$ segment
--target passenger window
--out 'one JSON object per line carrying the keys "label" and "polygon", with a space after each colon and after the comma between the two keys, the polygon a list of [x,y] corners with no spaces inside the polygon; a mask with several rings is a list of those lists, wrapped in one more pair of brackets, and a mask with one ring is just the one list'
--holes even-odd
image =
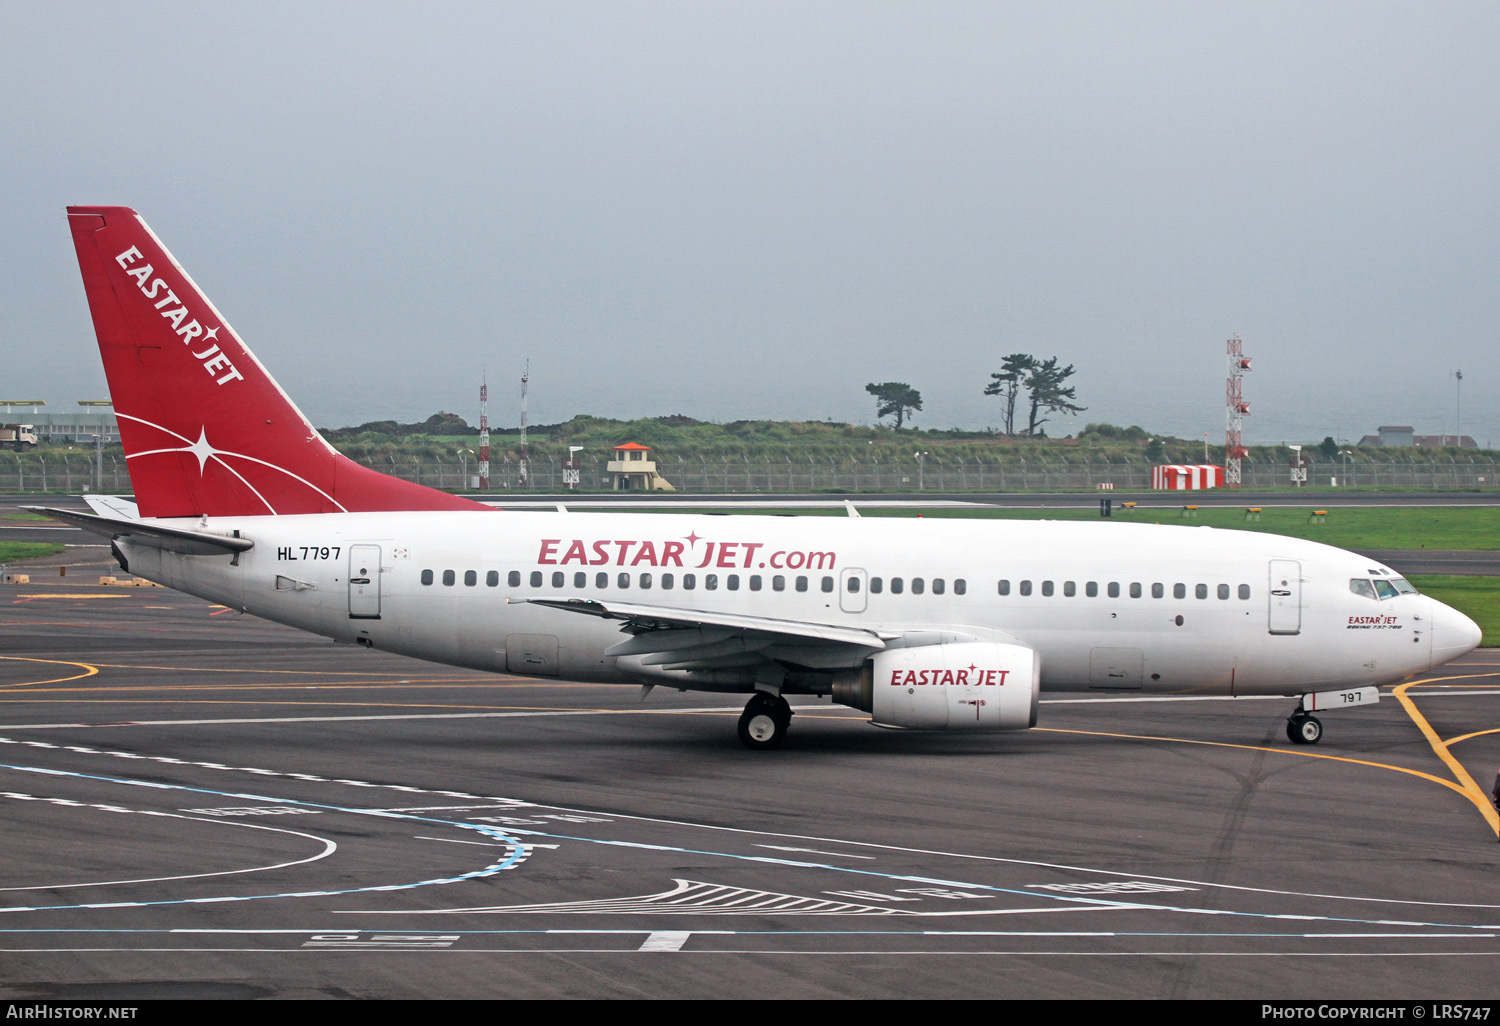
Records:
{"label": "passenger window", "polygon": [[956,579],[954,582],[954,593],[957,595],[966,595],[966,579]]}
{"label": "passenger window", "polygon": [[1226,584],[1220,584],[1217,588],[1217,595],[1220,600],[1228,600],[1230,596],[1230,587]]}
{"label": "passenger window", "polygon": [[923,578],[913,578],[911,582],[911,592],[914,594],[923,594],[925,590],[925,583]]}
{"label": "passenger window", "polygon": [[882,577],[871,577],[869,580],[868,591],[873,594],[878,594],[882,592],[884,587],[884,582]]}
{"label": "passenger window", "polygon": [[492,570],[487,572],[486,577],[486,587],[498,587],[499,583],[499,572]]}
{"label": "passenger window", "polygon": [[443,571],[442,582],[444,586],[453,586],[456,581],[456,574],[452,569]]}
{"label": "passenger window", "polygon": [[595,587],[602,590],[608,588],[609,580],[608,574],[604,572],[597,572],[595,580]]}
{"label": "passenger window", "polygon": [[1063,588],[1064,597],[1074,597],[1076,594],[1076,583],[1072,581],[1065,581]]}
{"label": "passenger window", "polygon": [[573,587],[578,588],[587,588],[589,585],[589,575],[580,570],[573,574]]}
{"label": "passenger window", "polygon": [[510,588],[519,588],[521,584],[521,572],[512,570],[507,574],[507,583]]}
{"label": "passenger window", "polygon": [[649,573],[641,573],[639,580],[639,587],[642,589],[650,589],[652,586],[652,575]]}
{"label": "passenger window", "polygon": [[433,584],[434,576],[432,569],[425,569],[421,571],[420,580],[421,584],[429,586]]}
{"label": "passenger window", "polygon": [[1054,583],[1050,580],[1044,580],[1042,583],[1042,587],[1041,592],[1044,597],[1051,597],[1054,593]]}
{"label": "passenger window", "polygon": [[467,570],[464,575],[464,582],[465,586],[470,587],[476,586],[478,580],[476,571],[472,570]]}
{"label": "passenger window", "polygon": [[563,588],[565,585],[565,574],[559,570],[552,573],[552,586],[555,588]]}
{"label": "passenger window", "polygon": [[1010,581],[1002,579],[998,583],[998,593],[1002,596],[1010,595]]}
{"label": "passenger window", "polygon": [[1109,582],[1107,588],[1108,597],[1112,598],[1116,598],[1120,597],[1120,586],[1118,582]]}
{"label": "passenger window", "polygon": [[1164,585],[1158,582],[1152,584],[1151,591],[1152,597],[1158,599],[1163,598],[1165,594]]}
{"label": "passenger window", "polygon": [[726,586],[729,591],[738,591],[740,584],[740,577],[736,574],[731,574],[726,576]]}
{"label": "passenger window", "polygon": [[893,577],[890,582],[890,589],[892,594],[901,594],[904,589],[904,582],[903,578],[897,577]]}
{"label": "passenger window", "polygon": [[809,580],[806,576],[799,576],[795,580],[795,589],[799,592],[805,592],[808,590]]}
{"label": "passenger window", "polygon": [[629,589],[631,585],[631,578],[629,573],[622,572],[617,575],[618,587],[622,589]]}
{"label": "passenger window", "polygon": [[1251,597],[1251,589],[1249,585],[1245,584],[1241,584],[1238,588],[1238,597],[1242,600],[1249,600]]}
{"label": "passenger window", "polygon": [[1136,599],[1141,598],[1143,593],[1141,584],[1138,582],[1131,582],[1129,589],[1130,598]]}
{"label": "passenger window", "polygon": [[772,580],[772,587],[773,591],[780,592],[785,590],[785,577],[782,575],[773,575]]}
{"label": "passenger window", "polygon": [[1186,586],[1182,583],[1176,583],[1173,587],[1173,595],[1174,599],[1186,599]]}
{"label": "passenger window", "polygon": [[832,593],[835,589],[835,581],[833,577],[829,576],[824,576],[821,580],[821,590],[825,593]]}
{"label": "passenger window", "polygon": [[673,574],[669,573],[664,573],[661,577],[660,585],[663,590],[672,590],[675,582],[675,578]]}
{"label": "passenger window", "polygon": [[932,593],[936,595],[940,595],[945,593],[946,587],[944,579],[939,578],[932,581]]}
{"label": "passenger window", "polygon": [[706,574],[704,580],[704,585],[706,590],[717,590],[719,581],[717,574]]}
{"label": "passenger window", "polygon": [[1208,598],[1208,588],[1206,584],[1201,584],[1201,583],[1195,586],[1195,598],[1202,600]]}
{"label": "passenger window", "polygon": [[760,575],[751,575],[749,579],[749,590],[758,592],[762,589],[762,579]]}
{"label": "passenger window", "polygon": [[1019,582],[1019,594],[1022,596],[1030,596],[1032,592],[1032,582],[1028,579]]}
{"label": "passenger window", "polygon": [[851,594],[856,594],[860,592],[860,580],[858,576],[852,575],[846,580],[846,590]]}
{"label": "passenger window", "polygon": [[1097,597],[1098,593],[1098,582],[1090,581],[1086,583],[1085,590],[1086,597]]}
{"label": "passenger window", "polygon": [[696,586],[696,575],[690,573],[683,575],[682,584],[684,590],[694,590]]}

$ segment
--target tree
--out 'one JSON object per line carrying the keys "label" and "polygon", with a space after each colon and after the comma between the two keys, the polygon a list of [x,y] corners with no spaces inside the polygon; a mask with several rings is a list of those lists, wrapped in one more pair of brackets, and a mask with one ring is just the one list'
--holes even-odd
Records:
{"label": "tree", "polygon": [[1057,357],[1038,363],[1034,363],[1026,372],[1023,383],[1028,392],[1030,408],[1027,436],[1035,436],[1041,426],[1048,418],[1043,413],[1065,413],[1075,415],[1087,408],[1072,402],[1076,397],[1076,386],[1064,386],[1064,382],[1076,372],[1074,366],[1059,367]]}
{"label": "tree", "polygon": [[1324,459],[1331,462],[1337,459],[1339,455],[1339,445],[1332,436],[1325,436],[1325,439],[1319,444],[1318,448]]}
{"label": "tree", "polygon": [[908,412],[922,411],[922,400],[920,392],[906,383],[897,382],[869,383],[865,389],[877,399],[877,419],[890,415],[896,418],[895,426],[897,430],[901,429]]}
{"label": "tree", "polygon": [[984,388],[984,394],[1002,397],[1004,431],[1005,435],[1014,435],[1014,419],[1017,400],[1021,387],[1023,377],[1036,366],[1036,358],[1028,354],[1014,353],[1005,357],[1001,372],[991,374],[992,382]]}

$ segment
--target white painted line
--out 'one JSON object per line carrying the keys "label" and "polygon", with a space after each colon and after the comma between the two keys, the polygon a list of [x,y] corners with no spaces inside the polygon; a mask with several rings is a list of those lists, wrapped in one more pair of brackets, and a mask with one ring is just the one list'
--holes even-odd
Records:
{"label": "white painted line", "polygon": [[692,933],[681,931],[660,931],[651,933],[638,950],[643,951],[679,951],[690,937]]}

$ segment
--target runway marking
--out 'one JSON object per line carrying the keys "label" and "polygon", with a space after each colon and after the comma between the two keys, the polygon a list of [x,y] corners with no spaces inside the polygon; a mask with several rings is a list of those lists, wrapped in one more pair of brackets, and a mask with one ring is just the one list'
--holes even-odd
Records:
{"label": "runway marking", "polygon": [[643,951],[679,951],[691,936],[690,932],[670,931],[659,931],[649,934],[638,950]]}
{"label": "runway marking", "polygon": [[99,668],[93,664],[63,660],[53,660],[29,657],[7,656],[0,656],[0,660],[19,662],[39,663],[52,665],[78,667],[84,669],[84,673],[63,677],[52,678],[35,681],[28,681],[12,684],[0,685],[0,693],[4,693],[16,688],[29,687],[37,685],[50,684],[82,679],[99,674]]}
{"label": "runway marking", "polygon": [[[458,877],[410,884],[376,886],[336,892],[308,891],[277,895],[238,896],[209,899],[171,900],[129,903],[121,903],[128,905],[188,904],[209,901],[229,901],[252,900],[265,897],[295,897],[318,896],[330,893],[351,893],[402,889],[487,875],[518,864],[535,844],[501,833],[498,829],[477,826],[473,823],[446,820],[364,809],[353,809],[343,806],[242,794],[167,784],[28,767],[10,767],[21,771],[115,782],[147,787],[213,794],[275,805],[285,804],[314,809],[330,809],[354,814],[437,822],[485,833],[507,845],[513,858],[488,869]],[[606,846],[702,855],[776,865],[840,872],[924,885],[982,891],[994,894],[1013,894],[1034,898],[1041,897],[1033,891],[964,882],[913,876],[788,859],[725,852],[705,851],[677,846],[566,835],[550,834],[542,831],[512,830],[509,834],[595,844]],[[1054,906],[1054,910],[1123,909],[1142,909],[1202,914],[1252,916],[1256,913],[1152,905],[1116,900],[1058,895],[1046,895],[1054,901],[1068,903]],[[20,744],[27,747],[47,748],[91,754],[116,755],[173,765],[195,766],[200,764],[165,756],[144,757],[134,753],[116,753],[79,746],[55,745],[46,742],[22,741],[0,738],[0,743]],[[1027,908],[1010,910],[975,910],[957,913],[949,911],[927,914],[947,916],[958,914],[1028,914],[1044,910]],[[307,774],[283,774],[288,778],[321,782],[342,782]],[[475,796],[449,792],[440,792],[446,797],[483,801]],[[807,899],[791,895],[778,896],[790,901],[822,901],[826,899]],[[648,822],[667,822],[643,817],[622,816],[617,818]],[[990,861],[1029,865],[1039,864],[1000,859],[984,859]],[[736,833],[756,833],[765,837],[765,832],[747,831],[730,828],[709,828],[726,829]],[[1094,870],[1094,875],[1115,876],[1140,874],[1121,874]],[[207,767],[221,770],[234,770],[219,763],[210,763]],[[349,784],[375,786],[362,781],[341,781]],[[381,914],[389,910],[366,910],[368,914]],[[496,799],[497,803],[516,801],[512,799]],[[1329,917],[1293,917],[1324,920]],[[582,813],[586,810],[559,810],[566,812]],[[886,848],[880,845],[859,845],[865,847]],[[1410,924],[1451,926],[1454,924]],[[1268,918],[1289,918],[1271,914]],[[1248,890],[1261,890],[1250,888],[1228,888]],[[59,906],[63,908],[93,906]],[[692,827],[698,824],[677,824]],[[432,910],[439,913],[451,910]],[[408,792],[416,789],[400,788]],[[1370,922],[1365,919],[1352,922]],[[771,910],[762,908],[763,914]]]}
{"label": "runway marking", "polygon": [[[110,908],[133,908],[222,903],[234,903],[269,899],[330,896],[415,889],[489,877],[522,864],[529,856],[531,846],[494,827],[406,814],[251,794],[236,793],[153,781],[88,774],[47,768],[0,764],[0,768],[17,772],[104,782],[122,786],[205,794],[264,803],[297,805],[311,809],[423,823],[435,823],[477,832],[500,841],[507,849],[504,856],[484,868],[457,875],[403,883],[346,888],[247,895],[231,895],[178,899],[167,899],[41,906],[0,907],[0,913]],[[257,827],[233,820],[201,819],[225,826]],[[182,818],[191,817],[142,809],[140,814]],[[61,799],[42,799],[60,804],[79,805],[84,804]]]}
{"label": "runway marking", "polygon": [[1155,741],[1262,752],[1288,757],[1318,759],[1367,766],[1411,775],[1443,786],[1461,794],[1468,795],[1460,785],[1429,773],[1404,767],[1345,756],[1338,756],[1273,747],[1191,739],[1060,728],[1047,728],[1037,727],[1032,730],[1040,732],[1085,735],[1149,741]]}
{"label": "runway marking", "polygon": [[810,848],[791,846],[760,844],[756,847],[792,852],[797,852],[834,857],[865,859],[874,859],[874,856],[865,856],[842,852],[833,852]]}
{"label": "runway marking", "polygon": [[[257,867],[189,874],[178,874],[169,876],[71,883],[51,883],[43,885],[0,887],[0,893],[16,891],[50,890],[152,883],[178,882],[288,868],[310,863],[327,857],[337,850],[336,843],[325,838],[289,829],[234,822],[225,825],[256,829],[307,839],[324,846],[322,851],[308,858]],[[155,810],[132,809],[110,804],[78,802],[64,799],[40,797],[14,792],[0,792],[0,797],[16,800],[26,800],[70,807],[90,808],[99,811],[199,821],[199,817]]]}
{"label": "runway marking", "polygon": [[1500,814],[1487,796],[1467,771],[1449,751],[1450,742],[1443,742],[1427,720],[1419,711],[1414,702],[1406,693],[1409,687],[1423,681],[1400,685],[1394,691],[1394,695],[1426,739],[1433,751],[1452,773],[1460,786],[1456,788],[1478,808],[1490,828],[1500,836]]}
{"label": "runway marking", "polygon": [[[243,772],[263,776],[277,777],[315,783],[356,783],[362,786],[379,788],[384,787],[409,793],[429,794],[454,799],[487,803],[480,808],[503,810],[534,807],[532,803],[516,799],[481,796],[453,790],[420,789],[401,785],[386,785],[377,783],[341,781],[334,778],[253,767],[231,766],[219,763],[197,762],[166,756],[151,756],[138,753],[70,745],[59,745],[42,741],[22,740],[0,737],[0,744],[10,744],[33,748],[70,751],[78,753],[217,770],[231,772]],[[393,816],[406,815],[418,810],[389,809],[383,811]],[[275,799],[265,799],[273,804],[288,804]]]}

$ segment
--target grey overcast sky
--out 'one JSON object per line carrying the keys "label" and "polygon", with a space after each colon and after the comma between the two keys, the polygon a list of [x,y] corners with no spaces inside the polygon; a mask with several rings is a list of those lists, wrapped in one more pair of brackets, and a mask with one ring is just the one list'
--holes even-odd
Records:
{"label": "grey overcast sky", "polygon": [[62,209],[69,203],[135,206],[301,407],[321,427],[452,410],[477,423],[479,376],[488,371],[493,425],[515,425],[523,361],[531,360],[533,424],[575,415],[874,420],[867,381],[906,380],[926,398],[918,426],[980,428],[1001,422],[997,402],[981,392],[1005,354],[1021,350],[1074,363],[1083,416],[1055,422],[1055,435],[1101,420],[1223,442],[1224,339],[1238,332],[1253,359],[1245,437],[1254,443],[1356,437],[1386,423],[1452,433],[1461,368],[1463,432],[1500,446],[1494,333],[1500,325],[1500,8],[1493,2],[886,2],[88,3],[6,3],[0,39],[0,330],[5,398],[42,397],[57,411],[106,392]]}

